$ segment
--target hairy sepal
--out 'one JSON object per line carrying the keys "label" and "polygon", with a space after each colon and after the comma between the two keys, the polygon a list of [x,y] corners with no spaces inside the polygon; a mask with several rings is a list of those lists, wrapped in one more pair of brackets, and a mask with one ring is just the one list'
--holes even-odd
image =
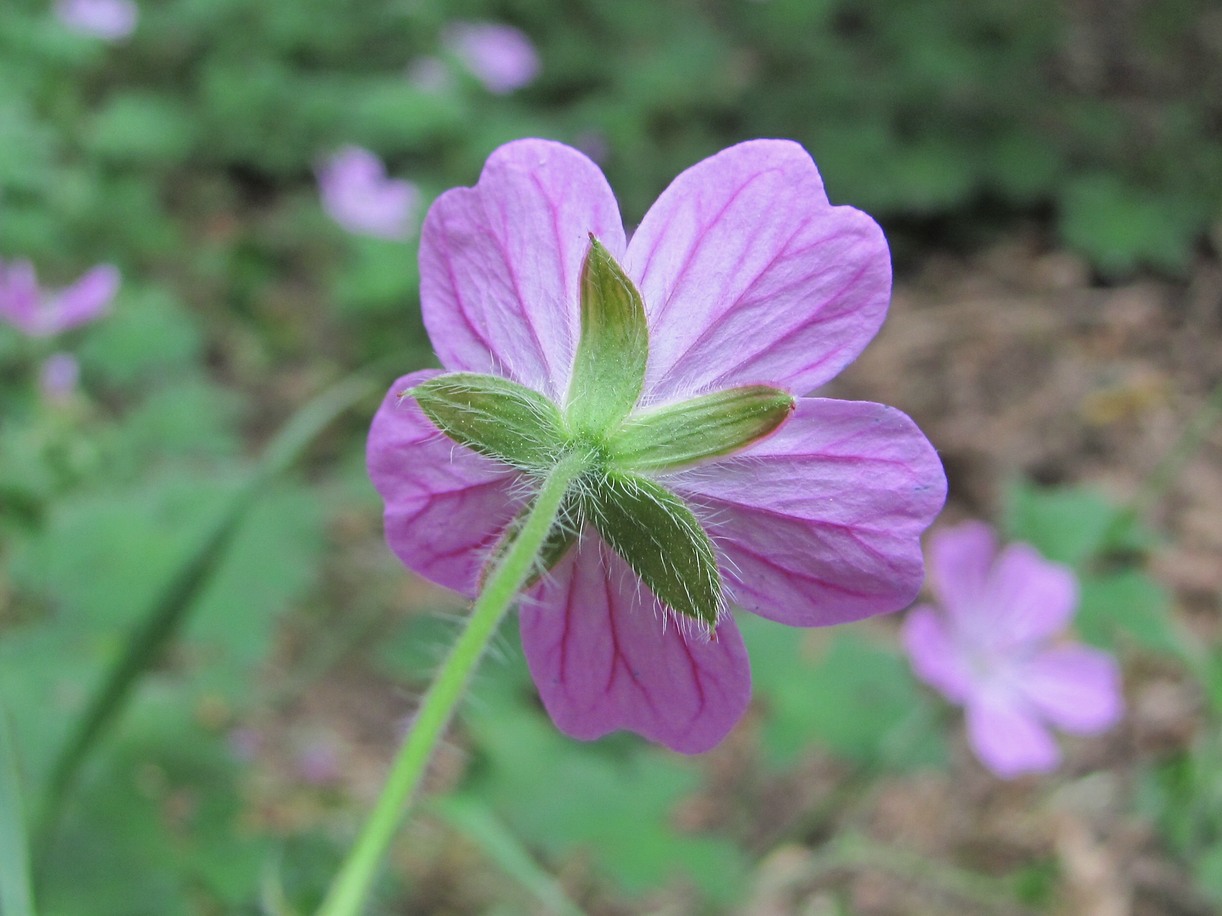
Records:
{"label": "hairy sepal", "polygon": [[570,426],[575,432],[601,434],[619,423],[635,406],[642,392],[647,364],[649,335],[642,297],[631,280],[604,246],[591,233],[590,244],[580,276],[581,332],[568,394],[566,413]]}
{"label": "hairy sepal", "polygon": [[483,374],[459,372],[437,376],[404,392],[404,396],[414,398],[428,418],[449,438],[479,453],[523,470],[542,471],[552,466],[565,447],[562,418],[557,407],[542,394],[504,378]]}
{"label": "hairy sepal", "polygon": [[678,468],[706,459],[731,454],[775,431],[792,413],[797,402],[789,392],[767,386],[753,385],[724,390],[634,415],[628,418],[610,440],[611,459],[620,467],[641,471],[657,471]]}
{"label": "hairy sepal", "polygon": [[609,471],[586,481],[580,492],[583,513],[602,537],[628,564],[659,601],[678,614],[697,621],[712,633],[723,605],[723,585],[712,543],[693,513],[680,498],[651,480],[632,473]]}

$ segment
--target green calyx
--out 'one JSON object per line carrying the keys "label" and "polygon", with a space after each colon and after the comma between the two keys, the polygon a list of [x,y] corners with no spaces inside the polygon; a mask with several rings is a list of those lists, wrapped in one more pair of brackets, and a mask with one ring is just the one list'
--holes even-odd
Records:
{"label": "green calyx", "polygon": [[727,389],[632,415],[619,427],[611,444],[612,459],[616,464],[639,471],[665,471],[733,453],[776,430],[794,410],[797,401],[788,391],[757,385]]}
{"label": "green calyx", "polygon": [[[405,392],[446,436],[476,452],[542,479],[563,457],[581,454],[587,467],[572,486],[557,523],[542,548],[530,585],[561,561],[588,522],[664,605],[712,630],[723,607],[723,586],[712,542],[689,506],[652,477],[736,452],[776,430],[793,411],[796,401],[788,392],[766,386],[743,386],[649,409],[639,407],[650,347],[643,298],[615,259],[593,236],[581,273],[581,334],[563,408],[536,391],[502,377],[462,372],[440,375]],[[514,537],[521,520],[511,523],[491,555],[489,569]]]}
{"label": "green calyx", "polygon": [[584,262],[580,279],[581,332],[567,398],[566,417],[571,428],[597,436],[607,431],[626,417],[637,403],[643,389],[648,353],[648,329],[642,296],[609,252],[590,234],[591,245]]}
{"label": "green calyx", "polygon": [[450,438],[488,457],[523,470],[542,470],[553,466],[565,449],[567,438],[561,413],[549,399],[534,390],[498,376],[460,372],[437,376],[403,393],[405,397],[413,397],[431,421]]}

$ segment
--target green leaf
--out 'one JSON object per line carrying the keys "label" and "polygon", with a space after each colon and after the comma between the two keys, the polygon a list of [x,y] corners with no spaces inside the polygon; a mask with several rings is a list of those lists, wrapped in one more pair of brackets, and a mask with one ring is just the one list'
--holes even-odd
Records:
{"label": "green leaf", "polygon": [[692,512],[681,499],[654,482],[634,474],[611,471],[582,488],[583,513],[607,542],[629,565],[660,601],[674,611],[713,628],[723,605],[722,581],[711,541]]}
{"label": "green leaf", "polygon": [[1059,229],[1067,242],[1087,254],[1102,271],[1114,275],[1130,273],[1140,265],[1149,265],[1182,275],[1188,268],[1194,243],[1208,223],[1210,213],[1208,205],[1199,197],[1151,191],[1111,174],[1095,173],[1077,179],[1064,191]]}
{"label": "green leaf", "polygon": [[821,746],[846,759],[868,765],[903,770],[938,764],[944,759],[943,730],[937,725],[937,708],[918,686],[902,657],[850,634],[836,634],[820,655],[803,652],[801,634],[758,618],[744,616],[738,621],[752,658],[755,689],[764,707],[764,745],[775,765],[788,765],[811,746]]}
{"label": "green leaf", "polygon": [[524,470],[542,470],[552,466],[565,446],[561,416],[555,405],[542,394],[499,376],[460,372],[438,376],[405,392],[404,396],[415,398],[431,421],[451,439],[479,453]]}
{"label": "green leaf", "polygon": [[1167,593],[1156,581],[1140,570],[1128,569],[1106,575],[1082,577],[1081,596],[1075,626],[1087,641],[1115,650],[1126,639],[1144,648],[1162,652],[1179,653],[1179,643],[1168,614],[1169,604]]}
{"label": "green leaf", "polygon": [[556,880],[539,866],[514,835],[478,797],[466,793],[446,796],[436,800],[430,806],[430,810],[441,817],[446,823],[472,841],[511,877],[538,899],[548,912],[564,916],[582,916],[582,911],[569,900]]}
{"label": "green leaf", "polygon": [[7,916],[32,916],[35,912],[31,887],[25,809],[17,755],[5,707],[0,704],[0,911]]}
{"label": "green leaf", "polygon": [[1123,510],[1113,505],[1095,490],[1085,487],[1045,488],[1020,479],[1008,488],[1002,526],[1009,538],[1030,543],[1048,559],[1079,568],[1110,550],[1139,551],[1151,546],[1152,536]]}
{"label": "green leaf", "polygon": [[609,443],[612,460],[629,469],[641,471],[671,469],[704,459],[729,454],[775,431],[793,412],[797,400],[788,392],[766,386],[758,385],[728,389],[630,416]]}
{"label": "green leaf", "polygon": [[648,330],[642,298],[632,282],[607,250],[590,234],[591,245],[584,262],[580,281],[581,301],[581,333],[567,399],[566,415],[572,429],[578,432],[602,433],[624,418],[636,404],[643,388],[648,352]]}
{"label": "green leaf", "polygon": [[90,150],[100,158],[137,166],[173,165],[182,160],[189,152],[196,138],[196,126],[187,107],[174,101],[174,96],[146,91],[130,91],[112,97],[88,122],[86,141]]}

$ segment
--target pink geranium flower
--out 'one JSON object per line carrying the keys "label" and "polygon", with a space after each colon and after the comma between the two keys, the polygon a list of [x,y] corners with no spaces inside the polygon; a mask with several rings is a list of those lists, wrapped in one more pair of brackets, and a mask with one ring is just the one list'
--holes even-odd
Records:
{"label": "pink geranium flower", "polygon": [[415,185],[405,180],[387,178],[383,162],[373,153],[357,146],[346,146],[333,155],[319,168],[318,177],[323,207],[336,222],[349,232],[389,239],[403,239],[410,236],[420,203],[420,193]]}
{"label": "pink geranium flower", "polygon": [[130,35],[136,27],[138,19],[138,8],[132,0],[57,0],[54,11],[63,24],[76,31],[109,41],[118,41]]}
{"label": "pink geranium flower", "polygon": [[441,42],[493,94],[507,94],[527,85],[536,78],[540,70],[540,61],[534,46],[525,33],[512,26],[489,22],[456,22],[445,28]]}
{"label": "pink geranium flower", "polygon": [[[864,348],[884,320],[891,282],[888,246],[876,223],[855,208],[830,206],[814,163],[799,145],[766,139],[736,145],[684,171],[659,198],[628,242],[615,198],[598,167],[578,151],[554,142],[524,139],[494,151],[475,187],[450,190],[433,203],[422,229],[420,258],[423,319],[441,362],[448,370],[500,375],[564,405],[581,331],[581,278],[596,238],[641,293],[649,335],[642,393],[629,419],[706,394],[756,383],[801,394],[830,380]],[[944,503],[945,479],[936,453],[908,416],[879,404],[786,396],[786,418],[775,431],[732,453],[646,475],[688,506],[712,540],[725,589],[738,606],[782,623],[804,627],[836,624],[899,609],[913,599],[924,577],[919,537]],[[716,615],[712,638],[698,633],[655,596],[615,549],[588,523],[549,572],[523,595],[519,626],[527,660],[545,706],[561,731],[585,740],[626,728],[686,754],[717,744],[745,711],[750,695],[749,661],[731,613]],[[400,395],[440,373],[425,370],[396,381],[374,420],[367,450],[371,477],[385,501],[387,541],[406,565],[434,582],[473,596],[492,549],[531,497],[531,476],[442,436],[414,398]]]}
{"label": "pink geranium flower", "polygon": [[120,279],[118,270],[112,265],[98,265],[86,273],[75,283],[63,289],[46,291],[40,289],[34,268],[28,261],[17,261],[6,264],[0,260],[0,318],[31,337],[49,337],[94,320],[107,311],[118,289]]}
{"label": "pink geranium flower", "polygon": [[931,561],[935,589],[942,608],[920,605],[904,621],[903,640],[915,672],[954,703],[965,706],[969,744],[983,764],[1002,778],[1053,770],[1060,762],[1060,752],[1049,731],[1050,725],[1073,734],[1093,734],[1113,726],[1124,713],[1117,662],[1105,651],[1066,641],[1060,637],[1076,610],[1078,591],[1075,575],[1067,568],[1043,559],[1029,544],[1011,544],[1000,551],[991,530],[981,522],[969,522],[940,533],[932,540]]}

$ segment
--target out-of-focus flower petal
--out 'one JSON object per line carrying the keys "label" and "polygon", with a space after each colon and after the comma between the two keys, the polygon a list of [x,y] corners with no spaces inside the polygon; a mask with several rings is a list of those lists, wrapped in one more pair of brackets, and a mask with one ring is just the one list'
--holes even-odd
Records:
{"label": "out-of-focus flower petal", "polygon": [[41,317],[41,294],[33,265],[29,261],[21,260],[5,264],[0,260],[0,318],[24,333],[32,336],[38,334]]}
{"label": "out-of-focus flower petal", "polygon": [[438,374],[431,369],[400,378],[391,388],[374,419],[366,452],[371,479],[385,502],[385,527],[388,544],[405,565],[432,581],[471,597],[475,594],[483,566],[501,534],[521,508],[524,494],[514,488],[519,474],[506,466],[448,440],[427,418],[414,399],[400,397],[403,391]]}
{"label": "out-of-focus flower petal", "polygon": [[39,287],[33,266],[28,261],[18,261],[5,266],[0,263],[0,318],[31,337],[49,337],[94,320],[106,312],[119,287],[120,275],[114,266],[106,264],[95,266],[73,284],[59,291],[43,292]]}
{"label": "out-of-focus flower petal", "polygon": [[930,567],[934,591],[939,597],[946,612],[958,622],[969,623],[975,617],[992,617],[991,613],[984,610],[984,602],[988,600],[988,580],[997,551],[997,541],[992,529],[984,522],[968,521],[938,532],[930,538]]}
{"label": "out-of-focus flower petal", "polygon": [[1064,629],[1073,617],[1078,601],[1077,579],[1070,569],[1045,559],[1031,545],[1017,543],[1006,546],[998,555],[990,578],[984,607],[976,616],[978,625],[988,630],[987,642],[998,647],[1019,646],[1050,637]]}
{"label": "out-of-focus flower petal", "polygon": [[773,434],[736,455],[672,475],[659,475],[658,480],[689,500],[724,559],[723,570],[733,601],[765,617],[798,627],[839,623],[901,608],[915,597],[924,576],[920,536],[944,504],[946,481],[936,452],[911,420],[896,409],[873,403],[801,398],[793,415]]}
{"label": "out-of-focus flower petal", "polygon": [[1123,717],[1124,707],[1119,668],[1114,658],[1106,652],[1086,646],[1069,645],[1055,647],[1042,652],[1025,662],[1021,667],[1016,686],[1043,718],[1062,730],[1074,734],[1089,734],[1102,731],[1116,724]]}
{"label": "out-of-focus flower petal", "polygon": [[666,402],[709,390],[762,382],[802,394],[831,378],[858,355],[879,328],[886,312],[891,286],[890,256],[882,232],[872,219],[855,208],[830,206],[814,163],[800,145],[783,139],[743,142],[695,165],[678,176],[651,208],[631,240],[624,267],[637,282],[648,309],[652,338],[646,393],[656,402]]}
{"label": "out-of-focus flower petal", "polygon": [[39,388],[44,398],[54,403],[61,403],[70,399],[78,384],[80,369],[78,361],[71,354],[61,352],[50,355],[42,364],[39,374]]}
{"label": "out-of-focus flower petal", "polygon": [[330,216],[347,231],[391,240],[407,238],[411,233],[420,203],[420,192],[414,184],[405,180],[387,178],[383,162],[373,153],[360,147],[348,146],[338,151],[319,168],[318,177],[323,206]]}
{"label": "out-of-focus flower petal", "polygon": [[968,703],[966,711],[968,739],[978,759],[1000,778],[1010,779],[1026,773],[1053,771],[1060,761],[1060,751],[1052,737],[1036,715],[1018,698],[991,691],[983,691],[974,696]]}
{"label": "out-of-focus flower petal", "polygon": [[599,168],[585,156],[562,144],[540,140],[522,140],[502,146],[489,157],[476,187],[450,190],[437,199],[424,222],[420,247],[422,313],[429,335],[443,364],[450,369],[503,375],[541,392],[562,405],[572,367],[577,338],[580,273],[592,232],[616,259],[622,258],[625,242],[617,203]]}
{"label": "out-of-focus flower petal", "polygon": [[961,704],[966,702],[972,693],[973,685],[971,673],[959,648],[946,628],[940,615],[931,606],[921,605],[908,612],[904,620],[902,631],[903,644],[916,674],[952,701]]}
{"label": "out-of-focus flower petal", "polygon": [[136,29],[139,13],[138,8],[132,0],[56,0],[55,14],[64,25],[76,31],[109,41],[117,41],[127,37]]}
{"label": "out-of-focus flower petal", "polygon": [[462,62],[491,93],[508,94],[533,82],[540,70],[540,62],[536,49],[526,34],[513,26],[488,22],[457,22],[447,27],[442,34],[443,45],[459,58]]}
{"label": "out-of-focus flower petal", "polygon": [[88,271],[73,284],[51,295],[43,306],[44,321],[41,333],[50,335],[62,332],[94,320],[106,312],[120,286],[120,273],[113,265],[99,265]]}
{"label": "out-of-focus flower petal", "polygon": [[742,716],[750,697],[750,673],[746,651],[732,617],[722,617],[714,641],[686,629],[662,608],[621,559],[597,537],[588,533],[545,581],[532,591],[519,610],[523,645],[532,674],[547,711],[561,730],[578,739],[592,739],[618,729],[628,729],[682,753],[697,754],[716,745]]}

